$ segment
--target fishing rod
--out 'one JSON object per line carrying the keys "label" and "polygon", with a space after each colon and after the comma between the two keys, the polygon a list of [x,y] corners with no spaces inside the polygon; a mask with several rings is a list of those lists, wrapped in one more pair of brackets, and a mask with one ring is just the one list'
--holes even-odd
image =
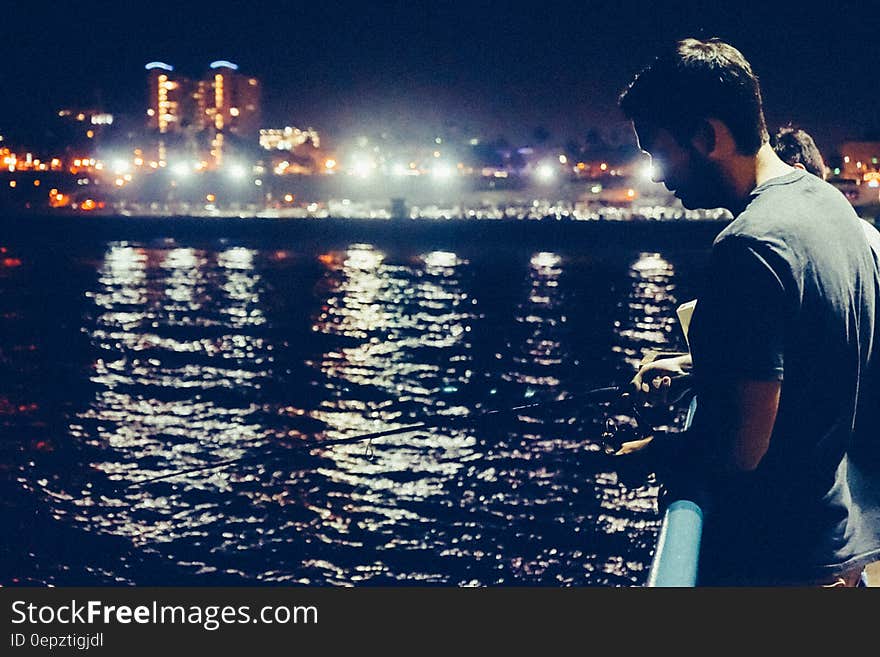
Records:
{"label": "fishing rod", "polygon": [[[631,393],[633,389],[631,384],[599,387],[562,399],[525,404],[505,409],[497,409],[463,417],[438,417],[390,429],[333,439],[301,441],[290,446],[302,450],[327,447],[373,440],[428,429],[444,427],[461,428],[477,427],[486,422],[499,417],[518,414],[529,411],[546,409],[591,401],[609,401],[617,397],[633,402],[633,413],[639,416]],[[239,457],[217,461],[212,463],[148,478],[125,485],[123,489],[139,488],[149,484],[185,475],[225,468],[241,463],[247,459],[247,454]],[[689,378],[689,374],[670,377],[674,381]],[[609,426],[606,422],[606,431],[602,438],[608,439]]]}

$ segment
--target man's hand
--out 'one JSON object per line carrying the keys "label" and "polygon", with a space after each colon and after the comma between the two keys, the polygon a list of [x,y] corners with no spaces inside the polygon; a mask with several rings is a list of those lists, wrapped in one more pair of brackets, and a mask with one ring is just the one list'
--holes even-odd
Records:
{"label": "man's hand", "polygon": [[679,354],[670,357],[658,358],[662,354],[650,353],[641,361],[638,371],[631,382],[637,397],[646,402],[654,404],[659,403],[667,403],[668,394],[673,377],[684,375],[692,366],[692,359],[690,353]]}
{"label": "man's hand", "polygon": [[642,439],[624,442],[616,452],[614,452],[614,456],[624,456],[637,453],[644,449],[654,440],[653,436],[649,436]]}

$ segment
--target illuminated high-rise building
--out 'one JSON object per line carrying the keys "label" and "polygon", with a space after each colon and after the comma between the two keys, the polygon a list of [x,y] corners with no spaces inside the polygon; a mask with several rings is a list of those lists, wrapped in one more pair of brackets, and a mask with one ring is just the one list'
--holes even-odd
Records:
{"label": "illuminated high-rise building", "polygon": [[155,61],[147,64],[145,68],[148,72],[148,126],[162,134],[179,131],[191,124],[195,107],[194,103],[192,82],[186,78],[175,73],[173,66],[162,62]]}
{"label": "illuminated high-rise building", "polygon": [[[260,84],[256,78],[242,74],[235,63],[224,60],[218,60],[210,64],[208,73],[201,79],[193,81],[176,73],[173,66],[163,62],[156,61],[147,63],[149,95],[148,112],[148,126],[162,134],[179,132],[186,129],[211,135],[211,156],[217,166],[221,163],[225,139],[229,135],[256,141],[258,135],[260,119]],[[161,153],[164,149],[160,139],[160,159],[164,159]]]}
{"label": "illuminated high-rise building", "polygon": [[258,134],[260,119],[260,87],[258,79],[240,73],[237,64],[224,60],[219,60],[211,63],[209,75],[199,83],[196,94],[198,102],[201,126],[245,137],[254,137]]}
{"label": "illuminated high-rise building", "polygon": [[192,126],[198,131],[212,129],[238,135],[257,137],[260,120],[260,85],[257,79],[239,72],[237,65],[224,59],[211,63],[209,74],[204,78],[194,82],[176,73],[173,66],[163,62],[155,61],[147,64],[149,97],[147,113],[149,126],[162,134],[173,132]]}

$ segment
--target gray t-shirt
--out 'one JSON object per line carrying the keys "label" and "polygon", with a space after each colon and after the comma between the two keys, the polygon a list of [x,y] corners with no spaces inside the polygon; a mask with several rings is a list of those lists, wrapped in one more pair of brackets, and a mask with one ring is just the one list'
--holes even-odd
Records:
{"label": "gray t-shirt", "polygon": [[692,431],[697,440],[712,441],[714,430],[729,418],[713,397],[728,382],[739,380],[781,380],[783,392],[768,451],[754,473],[712,476],[700,568],[701,584],[795,584],[824,579],[880,557],[880,335],[876,314],[880,293],[878,266],[853,207],[833,186],[798,169],[757,186],[746,209],[718,235],[713,245],[705,286],[693,316],[689,333],[700,402]]}

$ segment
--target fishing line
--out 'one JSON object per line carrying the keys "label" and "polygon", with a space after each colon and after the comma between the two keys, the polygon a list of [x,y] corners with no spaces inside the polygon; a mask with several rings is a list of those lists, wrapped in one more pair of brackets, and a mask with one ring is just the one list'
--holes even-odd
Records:
{"label": "fishing line", "polygon": [[[610,401],[617,397],[631,401],[635,399],[631,395],[632,388],[631,384],[600,387],[562,399],[531,403],[514,407],[455,417],[443,416],[431,418],[418,422],[389,429],[333,439],[300,441],[285,448],[285,454],[289,449],[308,450],[366,441],[365,457],[372,459],[375,455],[373,440],[418,431],[424,429],[447,428],[476,428],[489,421],[509,415],[515,415],[534,410],[540,411],[591,401]],[[125,489],[139,488],[149,484],[185,475],[225,468],[242,463],[253,456],[244,455],[239,457],[218,461],[200,466],[176,471],[130,483],[119,488]],[[672,377],[673,381],[689,378],[690,374]],[[633,413],[638,414],[633,402]],[[678,397],[683,397],[688,389]]]}

